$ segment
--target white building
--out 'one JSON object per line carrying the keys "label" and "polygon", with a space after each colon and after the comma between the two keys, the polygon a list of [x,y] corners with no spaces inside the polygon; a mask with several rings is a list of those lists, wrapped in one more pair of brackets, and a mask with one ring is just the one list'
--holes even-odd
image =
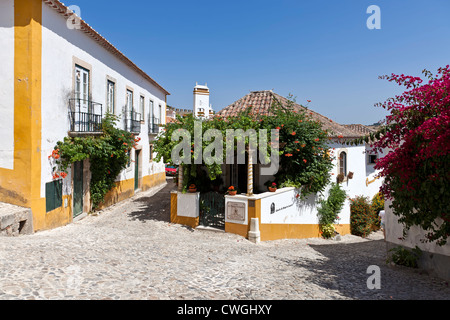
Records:
{"label": "white building", "polygon": [[194,116],[197,118],[208,119],[213,116],[214,112],[210,103],[210,91],[206,84],[204,85],[198,85],[198,82],[194,89],[194,102],[193,106]]}
{"label": "white building", "polygon": [[89,162],[77,163],[63,182],[53,180],[52,169],[48,159],[57,142],[68,136],[82,136],[99,134],[102,120],[107,111],[121,117],[119,126],[141,138],[137,150],[132,150],[132,164],[118,176],[117,188],[108,195],[105,206],[133,195],[136,191],[148,189],[165,181],[164,163],[154,163],[150,144],[160,130],[160,125],[165,123],[166,98],[169,93],[159,84],[85,22],[72,16],[67,7],[57,0],[1,0],[0,5],[0,58],[2,62],[0,77],[0,201],[32,209],[34,230],[42,230],[64,225],[90,212],[89,187]]}

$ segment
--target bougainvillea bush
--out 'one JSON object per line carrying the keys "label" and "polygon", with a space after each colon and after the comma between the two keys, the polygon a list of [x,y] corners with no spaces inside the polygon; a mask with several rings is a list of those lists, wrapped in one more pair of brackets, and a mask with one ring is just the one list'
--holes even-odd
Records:
{"label": "bougainvillea bush", "polygon": [[380,170],[385,182],[382,191],[386,198],[392,200],[392,207],[394,212],[399,218],[399,222],[404,224],[404,237],[412,226],[419,226],[426,231],[426,237],[423,241],[435,241],[439,245],[445,245],[450,235],[450,130],[450,70],[448,66],[439,69],[436,75],[424,69],[423,73],[428,82],[419,77],[400,75],[385,76],[381,77],[405,87],[407,91],[378,105],[390,112],[383,129],[377,133],[378,140],[372,144],[375,151],[386,149],[390,150],[386,156],[378,160],[375,169]]}
{"label": "bougainvillea bush", "polygon": [[356,236],[367,237],[374,229],[373,227],[376,222],[374,211],[368,198],[362,196],[358,196],[350,200],[351,216],[350,220],[350,224],[351,234]]}

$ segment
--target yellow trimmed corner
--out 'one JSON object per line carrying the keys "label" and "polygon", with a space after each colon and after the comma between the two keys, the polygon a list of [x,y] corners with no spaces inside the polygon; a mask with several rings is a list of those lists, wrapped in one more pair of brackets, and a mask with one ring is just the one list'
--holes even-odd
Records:
{"label": "yellow trimmed corner", "polygon": [[[135,182],[134,178],[126,180],[116,182],[116,186],[111,191],[107,193],[103,202],[99,207],[100,210],[132,197],[135,195]],[[146,176],[142,178],[141,190],[144,191],[162,184],[165,183],[166,179],[165,173],[159,173],[152,175]]]}
{"label": "yellow trimmed corner", "polygon": [[142,182],[142,190],[145,191],[152,188],[160,185],[166,182],[166,176],[165,172],[161,172],[163,173],[159,173],[151,175],[150,175],[143,177]]}
{"label": "yellow trimmed corner", "polygon": [[[0,169],[0,201],[9,203],[31,209],[33,217],[33,230],[37,231],[49,228],[45,205],[45,198],[41,198],[41,129],[42,123],[41,119],[42,55],[42,0],[14,0],[14,166],[13,170]],[[63,220],[55,219],[57,225],[63,225]]]}
{"label": "yellow trimmed corner", "polygon": [[225,224],[225,232],[239,235],[246,238],[248,237],[249,226],[246,224],[239,224],[227,222]]}
{"label": "yellow trimmed corner", "polygon": [[177,205],[177,196],[178,196],[177,192],[172,192],[171,195],[170,217],[170,219],[171,223],[183,225],[188,226],[192,228],[196,228],[199,224],[199,217],[195,218],[185,217],[178,216],[177,213],[178,208]]}

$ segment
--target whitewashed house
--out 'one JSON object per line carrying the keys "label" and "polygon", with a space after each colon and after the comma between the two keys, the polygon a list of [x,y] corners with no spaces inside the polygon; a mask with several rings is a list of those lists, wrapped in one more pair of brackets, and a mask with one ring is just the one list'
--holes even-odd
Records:
{"label": "whitewashed house", "polygon": [[47,159],[57,142],[68,136],[82,136],[100,134],[102,120],[108,110],[121,118],[118,126],[133,133],[141,139],[136,150],[132,150],[130,166],[118,177],[117,188],[108,195],[105,206],[133,195],[136,191],[144,190],[165,182],[165,169],[163,163],[154,163],[151,145],[166,118],[166,98],[170,93],[148,75],[84,21],[73,16],[66,6],[56,0],[1,0],[0,5],[0,138],[0,201],[32,209],[34,231],[49,229],[67,224],[90,212],[89,187],[89,162],[77,163],[64,181],[52,179],[52,167]]}
{"label": "whitewashed house", "polygon": [[[262,164],[253,164],[250,174],[248,164],[227,164],[222,166],[223,176],[223,185],[227,187],[233,185],[241,191],[241,195],[231,196],[225,196],[225,203],[223,208],[224,214],[222,222],[213,219],[216,226],[224,227],[225,231],[248,237],[251,231],[251,219],[258,219],[258,226],[261,241],[289,238],[301,238],[320,237],[319,223],[317,213],[317,201],[321,195],[311,196],[305,201],[299,201],[296,196],[298,191],[293,188],[283,188],[274,193],[268,192],[265,182],[274,180],[274,176],[265,176],[261,174]],[[341,173],[344,178],[341,185],[350,198],[361,196],[372,198],[380,189],[383,180],[378,179],[374,167],[377,154],[370,154],[370,147],[366,145],[348,145],[344,142],[364,136],[370,132],[368,128],[361,125],[345,126],[337,123],[326,117],[308,109],[307,111],[312,119],[321,123],[323,128],[332,133],[329,145],[333,149],[335,157],[333,169],[330,173],[336,178]],[[267,115],[275,100],[284,105],[288,104],[287,99],[269,90],[252,92],[218,112],[217,116],[226,117],[236,116],[250,107],[255,114]],[[194,227],[202,223],[202,218],[199,214],[199,206],[195,204],[195,200],[192,195],[185,195],[174,192],[172,196],[172,221]],[[336,227],[338,232],[343,235],[350,233],[350,201],[346,200],[343,211],[339,214],[340,220]],[[253,192],[247,192],[249,175],[252,176]],[[305,111],[304,107],[294,103],[294,110]],[[206,203],[208,199],[197,196],[197,199]],[[188,207],[197,209],[188,211]],[[328,189],[323,194],[327,197]],[[214,199],[217,204],[220,199]]]}

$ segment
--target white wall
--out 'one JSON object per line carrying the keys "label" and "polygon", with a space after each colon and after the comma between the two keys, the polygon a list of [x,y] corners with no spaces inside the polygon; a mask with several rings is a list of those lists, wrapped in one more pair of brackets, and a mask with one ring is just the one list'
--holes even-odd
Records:
{"label": "white wall", "polygon": [[[134,104],[135,110],[139,110],[140,94],[145,95],[145,114],[143,118],[146,122],[141,126],[140,143],[142,147],[142,170],[143,176],[160,172],[164,172],[164,164],[150,164],[148,129],[149,105],[150,100],[154,100],[155,112],[156,116],[160,116],[158,112],[160,104],[164,113],[166,104],[164,92],[149,82],[119,59],[101,46],[82,31],[68,29],[64,18],[54,10],[43,4],[43,25],[42,36],[43,40],[42,57],[42,175],[41,196],[45,196],[45,183],[52,180],[51,169],[48,158],[57,142],[67,136],[69,130],[68,111],[68,98],[73,89],[73,73],[74,57],[93,67],[90,71],[92,101],[103,104],[103,114],[106,110],[106,94],[107,76],[116,80],[116,115],[120,115],[126,101],[126,92],[127,86],[132,88],[134,92]],[[134,164],[129,169],[123,171],[118,180],[134,179]],[[161,118],[165,123],[165,113]],[[118,126],[122,126],[122,121]]]}
{"label": "white wall", "polygon": [[425,239],[426,232],[422,229],[416,226],[413,227],[409,230],[408,235],[404,240],[400,240],[403,236],[403,225],[398,222],[398,217],[394,215],[393,211],[390,207],[392,201],[385,201],[385,207],[386,241],[396,244],[411,248],[418,246],[421,250],[426,251],[432,253],[441,254],[446,256],[450,256],[450,243],[448,243],[444,246],[439,246],[434,243],[423,243],[419,240]]}
{"label": "white wall", "polygon": [[0,149],[0,168],[3,168],[12,170],[14,167],[14,0],[2,0],[0,3],[0,87]]}

